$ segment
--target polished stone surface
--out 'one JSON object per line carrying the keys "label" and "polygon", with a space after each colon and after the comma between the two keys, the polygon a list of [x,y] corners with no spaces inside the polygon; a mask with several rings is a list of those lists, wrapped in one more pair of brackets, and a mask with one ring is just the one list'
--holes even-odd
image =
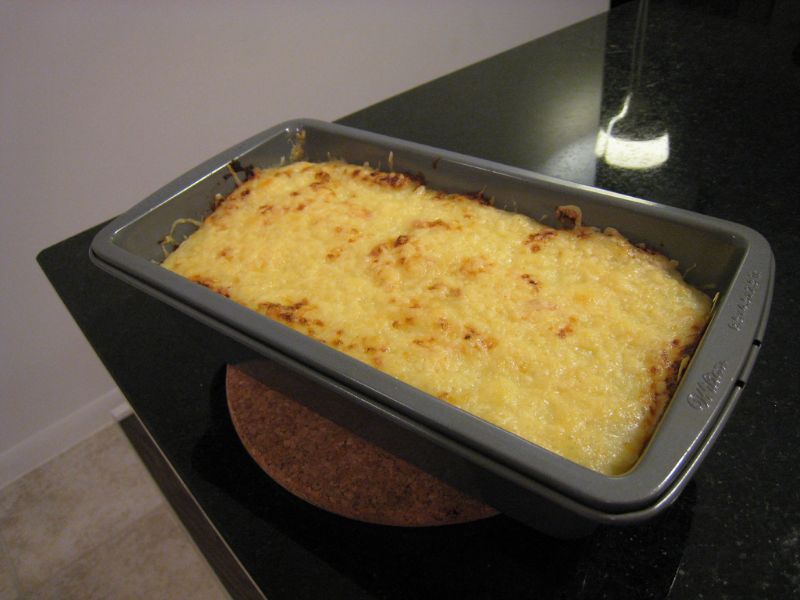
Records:
{"label": "polished stone surface", "polygon": [[[792,267],[799,260],[796,207],[800,194],[800,70],[791,58],[800,38],[795,3],[776,3],[775,16],[769,22],[715,14],[704,3],[652,2],[646,24],[636,29],[638,2],[625,3],[609,13],[491,58],[343,119],[344,123],[647,198],[749,225],[766,235],[776,256],[777,271],[771,319],[758,360],[737,407],[713,451],[675,505],[650,523],[628,528],[601,527],[589,537],[575,541],[555,541],[502,516],[477,523],[436,529],[398,529],[350,522],[301,503],[267,478],[242,448],[228,417],[224,394],[224,365],[253,357],[248,350],[92,267],[85,256],[95,227],[41,253],[40,263],[135,410],[243,565],[270,598],[352,598],[405,598],[426,595],[505,598],[780,598],[800,595],[800,427],[800,388],[795,350],[800,291]],[[622,141],[638,142],[670,137],[667,162],[646,170],[626,169],[618,158],[595,159],[596,132],[620,112],[634,82],[631,120],[612,129]],[[645,31],[639,76],[631,78],[632,57]]]}

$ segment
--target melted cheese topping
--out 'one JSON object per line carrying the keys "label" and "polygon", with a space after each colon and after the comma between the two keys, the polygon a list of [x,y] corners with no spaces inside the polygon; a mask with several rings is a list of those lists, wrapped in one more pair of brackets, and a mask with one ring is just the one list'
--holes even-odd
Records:
{"label": "melted cheese topping", "polygon": [[522,215],[502,211],[465,196],[432,191],[412,177],[336,162],[315,164],[302,162],[262,171],[236,189],[162,265],[167,268],[571,460],[606,474],[620,474],[632,467],[651,434],[673,388],[678,364],[698,340],[711,306],[708,297],[684,283],[674,265],[664,256],[636,247],[615,232],[590,229],[555,230]]}

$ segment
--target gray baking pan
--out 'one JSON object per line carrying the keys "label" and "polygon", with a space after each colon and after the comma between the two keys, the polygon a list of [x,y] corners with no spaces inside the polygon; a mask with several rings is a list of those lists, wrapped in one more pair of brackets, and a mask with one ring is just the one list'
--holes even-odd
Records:
{"label": "gray baking pan", "polygon": [[[565,537],[586,533],[599,523],[628,523],[650,518],[674,501],[711,447],[734,407],[759,351],[769,311],[774,274],[773,255],[766,240],[752,229],[726,221],[536,174],[531,172],[385,136],[310,119],[300,119],[280,124],[235,146],[186,173],[127,211],[100,231],[91,245],[91,258],[98,266],[253,348],[265,358],[259,372],[271,382],[317,402],[322,412],[512,515],[547,532]],[[579,205],[586,225],[615,228],[634,243],[641,242],[679,262],[688,282],[718,297],[710,323],[651,440],[634,469],[613,478],[582,467],[427,394],[158,266],[164,255],[160,243],[177,218],[201,219],[210,212],[214,195],[235,189],[228,165],[243,171],[249,166],[269,167],[288,160],[302,130],[306,160],[320,161],[334,158],[423,175],[429,187],[451,192],[484,193],[498,208],[523,213],[538,219],[564,204]]]}

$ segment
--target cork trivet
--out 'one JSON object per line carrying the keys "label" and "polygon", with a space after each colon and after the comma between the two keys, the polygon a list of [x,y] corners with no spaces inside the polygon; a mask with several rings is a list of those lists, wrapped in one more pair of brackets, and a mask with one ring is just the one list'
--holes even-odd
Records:
{"label": "cork trivet", "polygon": [[405,461],[364,440],[299,403],[276,391],[230,364],[225,375],[228,404],[234,426],[245,448],[266,473],[292,494],[322,509],[350,518],[371,523],[399,526],[427,526],[463,523],[497,515],[496,510],[464,494]]}

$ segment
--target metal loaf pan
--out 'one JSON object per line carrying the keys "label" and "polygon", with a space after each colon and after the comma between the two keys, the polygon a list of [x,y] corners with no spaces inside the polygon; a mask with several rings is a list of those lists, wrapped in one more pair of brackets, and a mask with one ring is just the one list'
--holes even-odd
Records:
{"label": "metal loaf pan", "polygon": [[[738,224],[532,173],[524,170],[384,136],[314,120],[302,119],[280,124],[225,151],[173,181],[107,225],[94,239],[90,256],[98,266],[230,336],[260,353],[266,361],[256,370],[269,383],[318,408],[324,414],[480,498],[504,512],[550,534],[569,538],[587,533],[601,523],[633,523],[653,516],[675,500],[716,439],[746,382],[762,340],[771,301],[774,267],[771,249],[762,235]],[[656,431],[636,466],[623,476],[607,477],[571,462],[435,398],[158,266],[163,254],[159,242],[178,218],[201,218],[209,212],[213,195],[230,193],[234,186],[227,164],[237,160],[240,165],[273,166],[289,158],[302,130],[307,160],[345,159],[349,162],[423,174],[429,187],[452,192],[483,192],[499,208],[523,213],[538,219],[564,204],[579,205],[586,225],[615,228],[634,243],[644,243],[678,261],[689,282],[719,297],[714,315]]]}

